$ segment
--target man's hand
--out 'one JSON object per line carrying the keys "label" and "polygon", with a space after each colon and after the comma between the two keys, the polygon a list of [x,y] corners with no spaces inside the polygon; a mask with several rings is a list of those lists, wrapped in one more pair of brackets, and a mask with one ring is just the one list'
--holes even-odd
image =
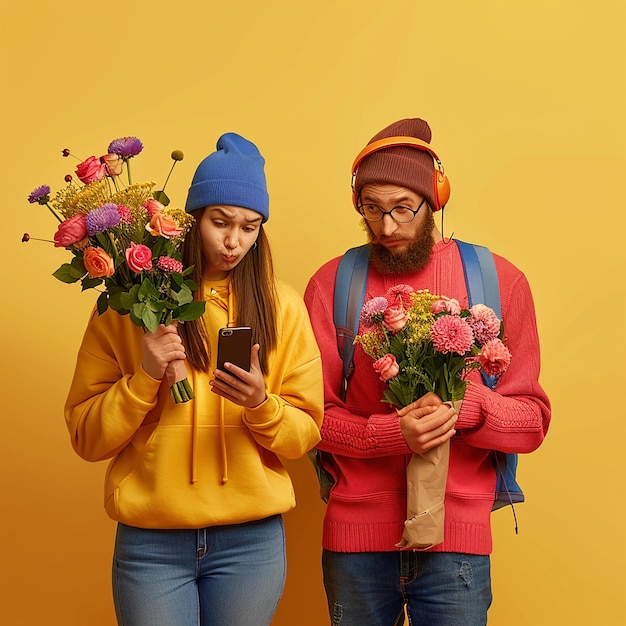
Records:
{"label": "man's hand", "polygon": [[457,412],[447,404],[443,404],[441,399],[435,394],[429,392],[408,406],[398,410],[401,431],[409,447],[416,453],[423,453],[447,441],[456,433],[454,426],[457,420]]}

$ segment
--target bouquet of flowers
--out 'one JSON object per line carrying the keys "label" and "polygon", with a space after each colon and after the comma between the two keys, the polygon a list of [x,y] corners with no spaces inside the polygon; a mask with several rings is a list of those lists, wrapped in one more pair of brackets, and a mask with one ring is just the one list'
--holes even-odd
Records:
{"label": "bouquet of flowers", "polygon": [[[372,298],[364,304],[360,317],[360,331],[355,340],[374,361],[373,368],[387,385],[382,400],[400,408],[407,406],[428,392],[433,392],[457,410],[468,386],[467,372],[479,368],[489,375],[498,376],[506,370],[512,357],[503,341],[504,331],[503,325],[492,309],[480,303],[463,310],[457,300],[432,294],[427,290],[414,291],[409,285],[400,284],[390,289],[385,296]],[[407,468],[408,489],[407,494],[408,515],[402,539],[398,546],[423,550],[443,542],[444,499],[449,453],[449,441],[423,454],[414,454]]]}
{"label": "bouquet of flowers", "polygon": [[[97,302],[98,314],[104,313],[109,307],[121,314],[128,314],[133,323],[152,332],[161,324],[188,321],[202,317],[206,303],[193,300],[193,292],[199,288],[189,277],[193,267],[183,268],[180,251],[185,235],[194,222],[193,216],[180,209],[169,208],[169,200],[164,190],[168,176],[162,190],[155,191],[156,182],[132,183],[129,161],[143,150],[142,142],[136,137],[124,137],[110,142],[106,155],[99,157],[91,156],[77,165],[75,173],[80,183],[68,174],[65,178],[66,185],[51,198],[51,189],[46,184],[37,188],[27,197],[30,203],[46,206],[59,223],[53,238],[54,246],[67,249],[74,256],[69,263],[62,264],[53,276],[65,283],[80,283],[82,290],[95,289],[100,292]],[[175,371],[167,375],[173,382],[171,389],[175,402],[184,402],[194,398],[182,360],[171,363]],[[183,159],[182,152],[175,150],[172,154],[173,163],[170,175],[176,162]],[[62,153],[64,157],[73,156],[66,148]],[[21,241],[28,241],[32,238],[26,232]]]}

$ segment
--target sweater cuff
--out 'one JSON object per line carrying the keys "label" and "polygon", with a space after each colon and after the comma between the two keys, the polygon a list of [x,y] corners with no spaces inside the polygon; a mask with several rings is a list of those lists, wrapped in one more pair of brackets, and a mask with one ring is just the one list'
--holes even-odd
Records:
{"label": "sweater cuff", "polygon": [[128,384],[129,391],[135,396],[146,403],[155,403],[162,381],[151,377],[141,366],[130,378]]}
{"label": "sweater cuff", "polygon": [[467,429],[476,427],[482,424],[484,420],[482,407],[486,404],[486,394],[491,393],[487,387],[480,383],[472,380],[466,388],[456,427]]}
{"label": "sweater cuff", "polygon": [[259,425],[270,421],[279,413],[280,407],[280,402],[278,397],[268,393],[266,400],[256,407],[252,408],[246,407],[244,411],[244,420],[250,424]]}
{"label": "sweater cuff", "polygon": [[384,449],[390,454],[410,454],[412,451],[407,444],[402,434],[398,414],[396,412],[387,414],[372,414],[368,421],[368,428],[371,429],[371,435],[379,448]]}

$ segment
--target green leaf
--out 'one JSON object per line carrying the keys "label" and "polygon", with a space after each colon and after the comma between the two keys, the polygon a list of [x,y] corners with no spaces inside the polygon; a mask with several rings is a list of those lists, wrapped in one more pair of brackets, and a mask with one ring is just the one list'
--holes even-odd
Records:
{"label": "green leaf", "polygon": [[160,191],[155,191],[153,194],[154,199],[155,199],[160,202],[165,206],[169,206],[170,200],[163,190],[158,190]]}
{"label": "green leaf", "polygon": [[118,252],[115,248],[109,236],[104,232],[96,233],[95,237],[97,241],[104,250],[113,258],[118,257]]}
{"label": "green leaf", "polygon": [[167,303],[162,300],[157,301],[146,301],[145,304],[147,308],[151,311],[155,313],[162,313],[167,307]]}
{"label": "green leaf", "polygon": [[91,288],[94,288],[101,284],[104,281],[100,278],[93,278],[86,276],[81,283],[81,292]]}
{"label": "green leaf", "polygon": [[[120,307],[130,311],[135,304],[139,302],[138,294],[140,289],[139,285],[134,285],[129,292],[120,292],[112,295],[111,299],[116,302],[119,302]],[[112,304],[111,304],[112,308],[117,308]]]}
{"label": "green leaf", "polygon": [[77,275],[77,273],[75,269],[72,265],[65,263],[55,271],[52,275],[56,278],[62,282],[69,284],[75,283],[79,281],[84,274]]}
{"label": "green leaf", "polygon": [[174,284],[172,285],[177,288],[176,290],[180,289],[184,282],[183,275],[179,273],[173,272],[169,274],[170,278],[170,282]]}
{"label": "green leaf", "polygon": [[142,316],[144,305],[140,303],[134,305],[132,309],[128,312],[131,320],[134,324],[143,328],[144,326]]}
{"label": "green leaf", "polygon": [[108,306],[108,296],[107,292],[102,292],[97,300],[97,310],[99,315],[101,315],[107,310]]}
{"label": "green leaf", "polygon": [[144,325],[147,329],[154,333],[157,329],[159,324],[159,319],[156,314],[152,311],[146,306],[143,310],[141,318]]}
{"label": "green leaf", "polygon": [[176,299],[181,306],[189,303],[193,301],[193,294],[191,290],[186,286],[188,285],[183,284],[180,289],[177,295]]}
{"label": "green leaf", "polygon": [[382,400],[387,403],[391,404],[399,408],[407,405],[403,405],[396,395],[389,389],[384,389],[383,396]]}
{"label": "green leaf", "polygon": [[185,321],[191,321],[200,318],[204,314],[205,310],[206,302],[202,301],[193,301],[181,307],[178,314],[174,316],[174,319],[184,322]]}
{"label": "green leaf", "polygon": [[152,281],[146,278],[142,283],[137,296],[140,301],[151,300],[155,300],[155,301],[159,299],[159,293]]}

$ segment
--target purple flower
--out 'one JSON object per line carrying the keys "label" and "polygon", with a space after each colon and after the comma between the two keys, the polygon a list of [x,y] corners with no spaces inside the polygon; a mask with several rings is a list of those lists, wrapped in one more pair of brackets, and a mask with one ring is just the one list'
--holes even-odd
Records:
{"label": "purple flower", "polygon": [[117,209],[117,205],[112,203],[107,203],[89,212],[86,217],[86,226],[88,235],[91,236],[95,234],[103,232],[108,229],[118,225],[120,221],[120,215]]}
{"label": "purple flower", "polygon": [[383,320],[384,312],[388,306],[388,300],[383,297],[374,297],[365,303],[362,309],[360,317],[360,322],[364,327],[368,328]]}
{"label": "purple flower", "polygon": [[49,199],[49,195],[51,191],[51,187],[44,185],[39,187],[32,191],[28,197],[28,202],[32,204],[36,203],[43,204],[47,203]]}
{"label": "purple flower", "polygon": [[137,155],[143,150],[143,143],[136,137],[130,136],[116,139],[111,142],[108,147],[107,152],[113,154],[117,154],[125,160]]}

